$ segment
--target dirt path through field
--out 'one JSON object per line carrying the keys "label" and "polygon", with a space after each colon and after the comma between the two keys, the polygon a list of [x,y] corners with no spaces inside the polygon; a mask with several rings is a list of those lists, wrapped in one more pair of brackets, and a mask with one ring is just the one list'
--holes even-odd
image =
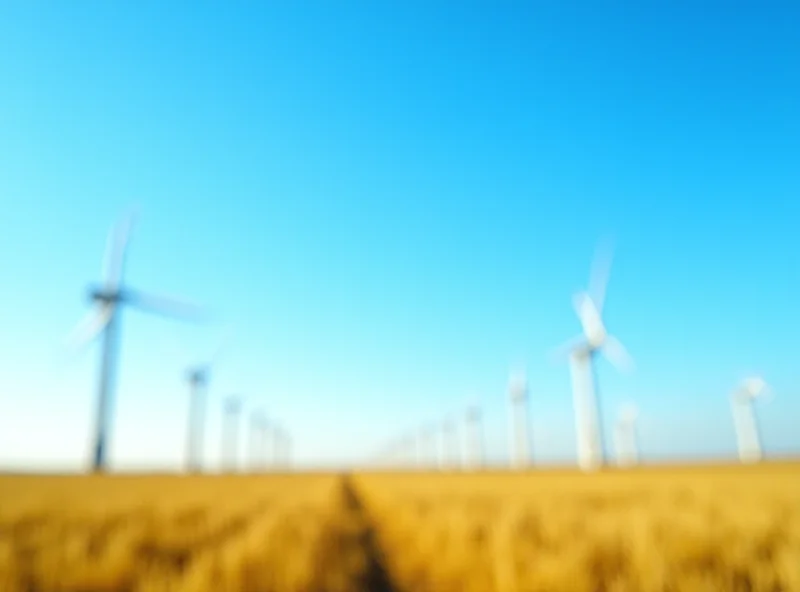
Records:
{"label": "dirt path through field", "polygon": [[376,541],[374,530],[369,518],[365,512],[357,491],[349,477],[343,476],[330,512],[317,557],[316,571],[319,579],[312,588],[321,592],[397,592],[397,588],[393,583],[385,567],[381,550]]}
{"label": "dirt path through field", "polygon": [[383,554],[377,543],[373,526],[365,512],[357,492],[349,478],[344,478],[343,486],[343,497],[349,511],[356,515],[363,526],[357,540],[364,550],[367,560],[367,567],[363,583],[363,589],[372,592],[396,592],[396,588],[390,579],[385,567]]}

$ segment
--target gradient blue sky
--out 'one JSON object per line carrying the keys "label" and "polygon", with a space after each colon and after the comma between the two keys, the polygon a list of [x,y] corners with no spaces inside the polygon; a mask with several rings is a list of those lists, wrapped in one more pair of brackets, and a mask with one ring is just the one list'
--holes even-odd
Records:
{"label": "gradient blue sky", "polygon": [[[629,2],[374,3],[341,1],[296,3],[18,2],[0,6],[0,271],[0,465],[79,468],[86,462],[95,394],[97,347],[69,357],[60,349],[63,337],[86,311],[85,289],[98,279],[108,229],[129,203],[139,203],[142,215],[130,251],[127,281],[135,287],[184,296],[208,305],[236,326],[236,337],[212,380],[207,452],[210,465],[218,461],[221,396],[241,392],[292,431],[299,463],[342,463],[364,458],[393,437],[462,409],[473,395],[483,403],[489,456],[499,461],[508,455],[506,376],[512,364],[523,364],[530,378],[534,453],[540,462],[572,459],[575,448],[568,368],[549,362],[548,351],[580,330],[569,298],[587,282],[594,245],[604,234],[616,237],[617,250],[608,291],[606,321],[638,361],[637,373],[623,377],[600,361],[603,414],[608,424],[624,400],[639,404],[642,453],[648,457],[735,454],[728,393],[748,372],[762,372],[776,395],[759,409],[768,452],[800,452],[800,369],[798,354],[800,266],[800,12],[795,3]],[[201,357],[212,348],[220,327],[192,327],[130,311],[124,313],[122,355],[111,457],[115,466],[177,467],[183,460],[187,398],[176,342],[186,355]]]}

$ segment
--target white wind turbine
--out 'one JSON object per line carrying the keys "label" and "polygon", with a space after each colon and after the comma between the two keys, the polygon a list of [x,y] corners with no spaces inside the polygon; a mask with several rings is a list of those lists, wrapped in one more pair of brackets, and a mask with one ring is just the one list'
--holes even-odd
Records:
{"label": "white wind turbine", "polygon": [[264,471],[267,460],[267,440],[268,420],[263,410],[259,408],[251,412],[250,419],[249,444],[249,453],[250,467],[251,471]]}
{"label": "white wind turbine", "polygon": [[406,470],[412,469],[417,463],[417,439],[412,435],[407,435],[402,438],[403,461],[403,465]]}
{"label": "white wind turbine", "polygon": [[436,432],[434,426],[425,425],[419,431],[417,435],[417,447],[418,463],[419,467],[425,469],[432,468],[436,462]]}
{"label": "white wind turbine", "polygon": [[475,401],[466,410],[464,435],[466,452],[465,457],[465,464],[467,468],[474,469],[482,467],[484,461],[482,419],[481,408]]}
{"label": "white wind turbine", "polygon": [[622,343],[607,332],[601,317],[612,256],[610,245],[606,244],[598,248],[592,268],[588,290],[577,293],[573,298],[573,305],[582,327],[582,334],[561,347],[557,353],[569,355],[572,378],[579,466],[585,470],[593,470],[605,463],[605,456],[594,376],[594,360],[599,351],[620,371],[633,370],[633,362]]}
{"label": "white wind turbine", "polygon": [[273,421],[270,425],[271,429],[272,457],[273,466],[277,468],[279,467],[284,469],[289,467],[291,460],[291,452],[292,442],[289,433],[279,424]]}
{"label": "white wind turbine", "polygon": [[74,348],[88,343],[98,335],[102,335],[101,361],[92,451],[91,467],[95,473],[107,470],[107,458],[113,386],[118,359],[118,347],[121,305],[129,305],[146,311],[183,317],[199,318],[200,308],[174,299],[150,295],[131,289],[123,284],[127,248],[136,217],[136,209],[131,209],[112,229],[109,236],[103,267],[104,282],[102,287],[92,287],[89,292],[89,298],[96,306],[79,323],[67,338],[67,345]]}
{"label": "white wind turbine", "polygon": [[392,445],[392,449],[391,460],[389,464],[391,468],[396,468],[394,469],[403,468],[407,463],[407,458],[406,444],[403,438],[397,438]]}
{"label": "white wind turbine", "polygon": [[290,469],[292,463],[293,445],[293,440],[291,435],[289,432],[282,428],[280,433],[281,447],[281,460],[282,466],[286,469]]}
{"label": "white wind turbine", "polygon": [[218,344],[206,361],[191,365],[187,361],[183,361],[187,367],[186,376],[189,386],[189,406],[187,428],[186,466],[188,472],[200,472],[202,468],[203,445],[206,419],[206,400],[212,366],[217,363],[223,351],[230,341],[231,337],[231,328],[229,324],[225,329]]}
{"label": "white wind turbine", "polygon": [[519,469],[529,466],[530,458],[529,422],[527,405],[528,391],[528,385],[525,375],[520,372],[511,375],[509,382],[509,392],[511,404],[512,442],[511,441],[512,467]]}
{"label": "white wind turbine", "polygon": [[233,472],[237,471],[239,462],[238,454],[239,446],[239,436],[240,418],[243,406],[243,400],[241,396],[235,395],[231,395],[226,398],[223,403],[223,414],[221,444],[222,449],[221,460],[221,467],[224,472]]}
{"label": "white wind turbine", "polygon": [[638,415],[638,411],[634,405],[630,404],[622,407],[619,414],[615,428],[614,438],[617,461],[619,466],[629,466],[637,464],[639,459],[636,425]]}
{"label": "white wind turbine", "polygon": [[737,439],[739,459],[744,463],[759,462],[763,457],[761,442],[757,421],[753,407],[753,402],[768,393],[768,388],[764,380],[760,377],[751,377],[744,380],[741,384],[732,394],[732,410]]}
{"label": "white wind turbine", "polygon": [[448,417],[444,421],[441,428],[440,449],[440,467],[444,469],[454,469],[459,466],[460,452],[460,445],[458,437],[458,431],[456,423],[452,418]]}

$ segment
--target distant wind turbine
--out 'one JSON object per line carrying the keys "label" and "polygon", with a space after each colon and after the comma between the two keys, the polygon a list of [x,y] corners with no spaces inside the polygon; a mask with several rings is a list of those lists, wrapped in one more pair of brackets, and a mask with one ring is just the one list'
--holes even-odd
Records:
{"label": "distant wind turbine", "polygon": [[273,468],[277,469],[283,465],[284,445],[284,441],[283,439],[284,435],[281,426],[274,422],[271,424],[272,446],[272,462]]}
{"label": "distant wind turbine", "polygon": [[459,466],[460,456],[460,445],[458,437],[458,431],[456,423],[451,418],[447,418],[442,424],[440,444],[440,464],[441,468],[455,469]]}
{"label": "distant wind turbine", "polygon": [[114,379],[118,362],[119,336],[121,305],[129,305],[146,311],[198,320],[203,316],[199,307],[175,299],[150,295],[124,287],[123,280],[128,245],[136,217],[136,210],[132,209],[117,223],[110,233],[103,267],[104,281],[103,286],[90,288],[89,296],[95,307],[75,328],[66,340],[72,348],[87,344],[97,335],[102,334],[102,349],[92,452],[91,467],[94,472],[107,471],[107,456],[111,425],[111,410]]}
{"label": "distant wind turbine", "polygon": [[290,434],[287,431],[284,435],[284,465],[286,468],[291,470],[293,454],[293,440]]}
{"label": "distant wind turbine", "polygon": [[482,467],[484,461],[482,423],[482,417],[481,410],[477,403],[473,403],[468,407],[465,418],[466,422],[465,430],[466,446],[467,453],[466,458],[466,463],[468,467],[474,469]]}
{"label": "distant wind turbine", "polygon": [[203,443],[205,428],[205,416],[207,389],[212,366],[217,362],[224,348],[230,340],[230,327],[228,327],[217,347],[209,358],[203,363],[196,364],[187,371],[187,377],[190,389],[187,446],[186,458],[188,472],[198,472],[202,470]]}
{"label": "distant wind turbine", "polygon": [[763,457],[760,435],[756,417],[753,407],[753,402],[767,393],[769,388],[761,377],[750,377],[743,381],[741,385],[732,393],[732,408],[737,440],[739,457],[742,463],[751,463],[760,461]]}
{"label": "distant wind turbine", "polygon": [[267,420],[265,414],[260,408],[252,412],[250,418],[249,450],[250,464],[251,470],[256,470],[260,471],[264,469],[267,461],[267,443],[266,439],[267,433]]}
{"label": "distant wind turbine", "polygon": [[238,464],[239,424],[243,403],[241,397],[235,395],[227,397],[223,404],[222,445],[222,464],[223,470],[233,472],[237,470]]}
{"label": "distant wind turbine", "polygon": [[530,449],[528,428],[529,424],[527,404],[528,386],[525,376],[521,373],[516,373],[511,376],[509,383],[509,392],[511,404],[512,441],[511,446],[512,466],[518,469],[527,467],[530,461],[529,457]]}
{"label": "distant wind turbine", "polygon": [[594,374],[594,361],[599,351],[619,370],[626,371],[633,369],[633,361],[620,341],[608,333],[601,316],[612,257],[610,245],[601,245],[596,254],[592,269],[588,292],[583,291],[576,294],[573,299],[573,304],[582,326],[582,334],[561,347],[557,352],[562,355],[566,353],[569,357],[572,376],[579,466],[585,470],[593,470],[604,464],[606,459]]}
{"label": "distant wind turbine", "polygon": [[281,436],[280,427],[274,422],[270,422],[268,425],[267,437],[268,441],[268,452],[267,456],[269,465],[273,471],[280,465],[281,459]]}
{"label": "distant wind turbine", "polygon": [[418,431],[418,446],[417,450],[418,458],[418,465],[422,468],[429,468],[435,464],[436,452],[435,429],[430,426],[425,426]]}
{"label": "distant wind turbine", "polygon": [[282,426],[278,425],[272,422],[273,452],[273,462],[276,467],[285,468],[289,466],[291,457],[291,439],[288,433]]}
{"label": "distant wind turbine", "polygon": [[632,405],[626,405],[621,410],[615,428],[615,446],[618,466],[629,466],[637,464],[639,459],[636,425],[638,414],[636,407]]}
{"label": "distant wind turbine", "polygon": [[402,464],[405,469],[409,469],[415,466],[417,462],[417,440],[413,436],[407,435],[401,439],[400,445],[402,452],[401,451],[402,459]]}

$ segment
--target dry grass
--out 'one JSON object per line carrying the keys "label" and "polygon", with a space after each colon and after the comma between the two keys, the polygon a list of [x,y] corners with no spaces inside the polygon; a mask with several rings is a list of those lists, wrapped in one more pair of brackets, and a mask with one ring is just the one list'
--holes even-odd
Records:
{"label": "dry grass", "polygon": [[7,592],[161,592],[292,591],[313,589],[315,553],[325,525],[335,481],[334,477],[178,477],[0,477],[0,590]]}
{"label": "dry grass", "polygon": [[564,470],[523,475],[362,475],[356,480],[371,516],[379,528],[379,539],[397,589],[405,592],[492,591],[690,591],[800,591],[800,465],[786,463],[747,467],[664,468],[585,475]]}
{"label": "dry grass", "polygon": [[664,468],[585,475],[566,470],[520,474],[359,474],[343,481],[334,476],[120,477],[0,477],[0,592],[382,592],[465,592],[739,590],[776,592],[800,590],[800,465],[784,463],[749,467]]}

